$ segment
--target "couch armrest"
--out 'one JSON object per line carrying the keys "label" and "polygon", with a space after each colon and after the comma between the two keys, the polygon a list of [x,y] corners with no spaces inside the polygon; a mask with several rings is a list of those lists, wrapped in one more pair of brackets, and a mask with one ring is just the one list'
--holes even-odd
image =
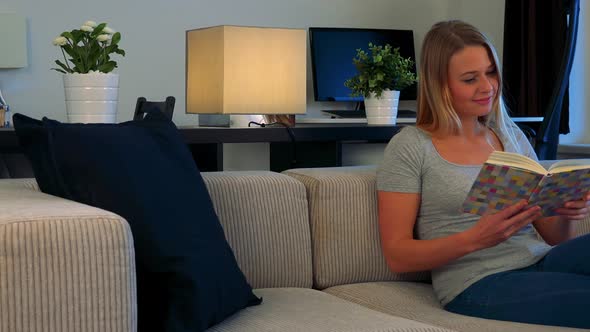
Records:
{"label": "couch armrest", "polygon": [[41,330],[64,331],[136,331],[137,322],[134,251],[131,231],[126,221],[118,215],[102,210],[42,193],[34,189],[33,181],[10,180],[0,180],[0,331],[22,331]]}

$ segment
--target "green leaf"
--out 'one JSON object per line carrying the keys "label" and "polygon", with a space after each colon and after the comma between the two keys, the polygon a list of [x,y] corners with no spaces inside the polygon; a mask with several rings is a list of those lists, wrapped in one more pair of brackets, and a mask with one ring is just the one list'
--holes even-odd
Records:
{"label": "green leaf", "polygon": [[98,69],[100,72],[107,73],[111,72],[115,67],[116,69],[117,65],[115,61],[110,61],[98,67]]}
{"label": "green leaf", "polygon": [[121,34],[118,32],[117,32],[112,35],[111,44],[112,45],[117,45],[121,39]]}
{"label": "green leaf", "polygon": [[64,37],[70,40],[71,42],[74,38],[75,37],[71,34],[73,33],[67,32],[63,32],[60,36]]}
{"label": "green leaf", "polygon": [[86,32],[85,32],[81,30],[72,30],[70,33],[72,37],[73,44],[76,45],[86,36]]}
{"label": "green leaf", "polygon": [[55,63],[59,66],[64,70],[68,72],[71,70],[63,63],[59,60],[55,60]]}
{"label": "green leaf", "polygon": [[94,29],[90,35],[92,38],[96,38],[99,34],[101,34],[103,30],[106,26],[108,24],[104,23],[99,23]]}
{"label": "green leaf", "polygon": [[66,44],[66,45],[60,47],[66,52],[66,53],[72,57],[73,57],[77,54],[74,50],[71,45]]}

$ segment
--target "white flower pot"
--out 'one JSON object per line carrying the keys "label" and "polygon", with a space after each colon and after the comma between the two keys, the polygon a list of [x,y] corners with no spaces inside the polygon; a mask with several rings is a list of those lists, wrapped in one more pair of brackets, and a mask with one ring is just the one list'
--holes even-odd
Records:
{"label": "white flower pot", "polygon": [[118,98],[119,75],[111,73],[98,73],[78,74],[63,74],[63,80],[65,92],[65,99],[68,122],[73,123],[115,123],[116,121]]}
{"label": "white flower pot", "polygon": [[400,92],[398,91],[385,90],[379,98],[375,97],[375,94],[371,94],[371,96],[364,99],[367,122],[370,125],[395,125],[396,123],[397,113],[399,101],[399,96]]}

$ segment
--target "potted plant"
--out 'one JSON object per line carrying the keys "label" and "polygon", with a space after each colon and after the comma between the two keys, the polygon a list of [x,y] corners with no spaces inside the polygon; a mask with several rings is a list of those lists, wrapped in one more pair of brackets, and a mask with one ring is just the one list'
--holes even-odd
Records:
{"label": "potted plant", "polygon": [[96,122],[112,123],[116,121],[119,75],[111,72],[117,67],[117,62],[112,59],[110,55],[117,54],[125,57],[125,51],[118,46],[121,39],[121,34],[116,32],[105,23],[98,24],[93,21],[87,21],[78,29],[62,32],[58,37],[53,40],[53,44],[60,47],[64,61],[56,60],[57,67],[52,69],[64,74],[63,79],[65,92],[66,110],[69,122],[81,122],[85,123]]}
{"label": "potted plant", "polygon": [[409,58],[403,58],[399,52],[399,48],[393,49],[388,43],[384,46],[369,43],[368,47],[370,54],[361,49],[357,49],[357,53],[353,61],[358,73],[353,77],[345,81],[344,85],[352,90],[352,96],[364,96],[365,108],[367,115],[367,120],[369,124],[395,124],[400,91],[418,81],[416,75],[412,70],[414,62]]}

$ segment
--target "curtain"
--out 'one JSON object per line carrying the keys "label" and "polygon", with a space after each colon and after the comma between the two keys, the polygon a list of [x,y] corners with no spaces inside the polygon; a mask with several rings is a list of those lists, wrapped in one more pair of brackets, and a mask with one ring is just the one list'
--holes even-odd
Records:
{"label": "curtain", "polygon": [[[566,40],[568,25],[568,14],[573,1],[569,0],[554,0],[546,1],[524,0],[505,0],[505,7],[503,66],[504,89],[506,102],[511,114],[515,116],[543,116],[550,107],[549,103],[554,90],[565,78],[569,83],[569,77],[562,78],[558,77],[562,60],[566,51]],[[565,89],[560,116],[559,129],[560,134],[569,134],[569,105],[568,90]]]}

